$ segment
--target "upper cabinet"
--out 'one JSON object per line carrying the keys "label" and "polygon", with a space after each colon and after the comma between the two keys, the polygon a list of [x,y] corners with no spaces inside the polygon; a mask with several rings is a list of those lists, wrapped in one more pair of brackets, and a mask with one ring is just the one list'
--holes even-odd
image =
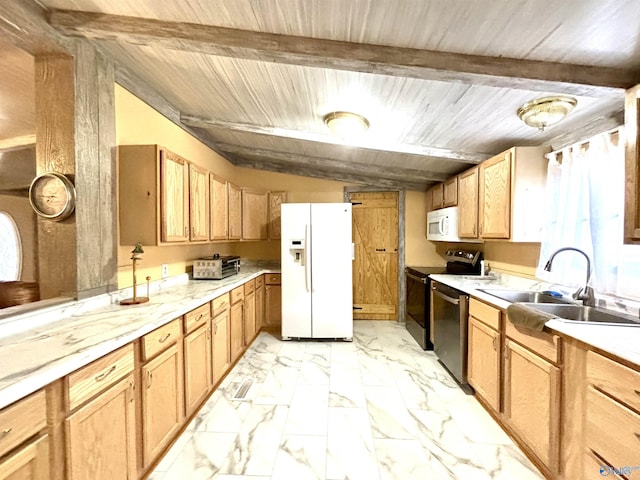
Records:
{"label": "upper cabinet", "polygon": [[204,242],[209,241],[209,210],[210,206],[209,199],[210,192],[209,177],[209,172],[191,164],[189,166],[189,179],[190,231],[190,238],[191,242],[200,241]]}
{"label": "upper cabinet", "polygon": [[457,179],[458,189],[458,201],[459,211],[458,222],[459,220],[458,232],[461,238],[478,239],[478,175],[479,167],[475,167],[458,175]]}
{"label": "upper cabinet", "polygon": [[268,197],[267,193],[246,189],[242,189],[242,240],[265,240],[268,238],[267,223],[268,219],[267,212],[268,207],[267,205]]}
{"label": "upper cabinet", "polygon": [[458,176],[451,178],[443,183],[443,188],[442,186],[443,194],[443,207],[449,207],[458,205]]}
{"label": "upper cabinet", "polygon": [[240,188],[232,183],[228,183],[228,238],[231,240],[240,240],[242,237],[242,192]]}
{"label": "upper cabinet", "polygon": [[165,149],[158,150],[160,161],[160,184],[161,196],[160,200],[161,218],[161,242],[183,242],[189,238],[189,216],[188,163],[181,157]]}
{"label": "upper cabinet", "polygon": [[502,239],[517,242],[541,242],[543,213],[541,209],[540,198],[543,198],[546,178],[547,162],[544,156],[544,150],[540,147],[514,147],[484,162],[479,165],[479,224],[478,229],[480,237],[484,239]]}
{"label": "upper cabinet", "polygon": [[640,113],[640,84],[626,91],[625,104],[625,136],[626,140],[625,157],[625,222],[624,235],[625,243],[640,243],[640,148],[639,135]]}
{"label": "upper cabinet", "polygon": [[432,187],[428,192],[431,192],[431,204],[432,210],[438,209],[444,207],[444,186],[441,182]]}
{"label": "upper cabinet", "polygon": [[210,190],[210,240],[224,240],[228,239],[228,221],[229,215],[228,192],[227,181],[211,173],[209,174]]}
{"label": "upper cabinet", "polygon": [[269,192],[268,199],[268,237],[272,240],[281,238],[281,205],[287,202],[287,192]]}

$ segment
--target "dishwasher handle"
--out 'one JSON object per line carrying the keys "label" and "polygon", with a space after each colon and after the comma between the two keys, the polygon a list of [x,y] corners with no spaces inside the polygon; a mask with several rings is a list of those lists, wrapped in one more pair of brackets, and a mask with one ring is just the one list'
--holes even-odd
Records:
{"label": "dishwasher handle", "polygon": [[405,274],[407,277],[424,284],[426,284],[428,279],[427,277],[419,277],[415,275],[411,274],[407,272]]}
{"label": "dishwasher handle", "polygon": [[451,297],[439,291],[434,287],[433,289],[433,293],[438,296],[442,298],[446,301],[455,305],[459,305],[460,303],[460,299]]}

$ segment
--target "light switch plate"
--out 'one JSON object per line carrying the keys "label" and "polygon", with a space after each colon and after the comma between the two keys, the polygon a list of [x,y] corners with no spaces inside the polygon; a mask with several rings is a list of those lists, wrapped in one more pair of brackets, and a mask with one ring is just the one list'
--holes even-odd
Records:
{"label": "light switch plate", "polygon": [[161,267],[161,277],[163,278],[167,278],[169,275],[169,265],[167,264],[162,264]]}

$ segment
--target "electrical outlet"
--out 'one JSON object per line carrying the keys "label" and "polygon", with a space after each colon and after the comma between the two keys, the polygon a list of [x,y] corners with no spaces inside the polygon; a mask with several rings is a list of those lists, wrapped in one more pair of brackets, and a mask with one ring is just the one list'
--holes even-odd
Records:
{"label": "electrical outlet", "polygon": [[167,264],[162,264],[161,267],[161,277],[163,278],[167,278],[169,275],[169,265]]}

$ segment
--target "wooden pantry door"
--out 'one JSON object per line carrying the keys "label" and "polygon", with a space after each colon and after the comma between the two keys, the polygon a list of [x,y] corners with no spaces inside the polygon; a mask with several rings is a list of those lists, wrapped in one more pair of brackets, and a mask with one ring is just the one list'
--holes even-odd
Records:
{"label": "wooden pantry door", "polygon": [[353,240],[355,244],[355,259],[353,263],[353,283],[354,319],[397,320],[398,316],[398,202],[399,196],[398,192],[352,192],[349,197],[353,205]]}

